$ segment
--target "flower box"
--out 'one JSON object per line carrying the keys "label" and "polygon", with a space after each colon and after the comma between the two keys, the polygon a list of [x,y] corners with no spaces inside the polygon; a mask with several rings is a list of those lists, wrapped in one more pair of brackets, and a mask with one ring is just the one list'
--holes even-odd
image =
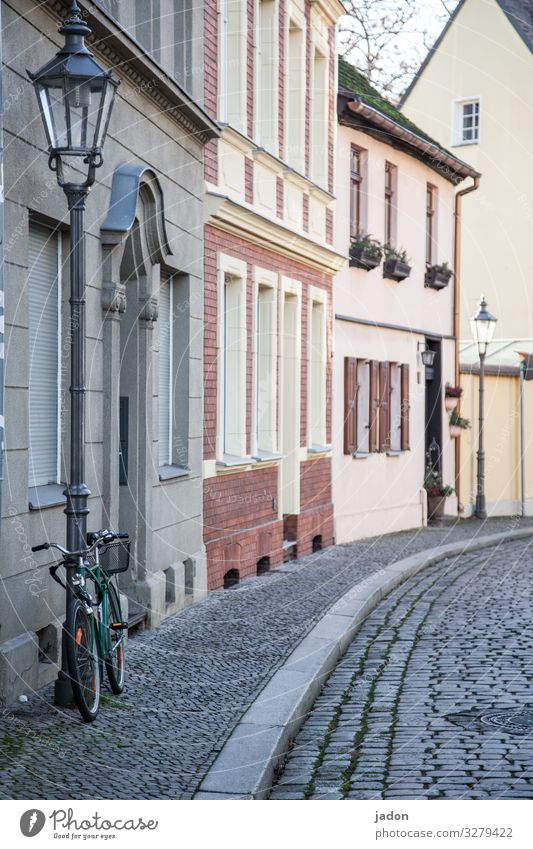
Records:
{"label": "flower box", "polygon": [[382,259],[382,255],[381,251],[371,249],[364,247],[353,247],[350,249],[349,260],[349,266],[354,267],[361,268],[367,271],[371,270],[379,266]]}
{"label": "flower box", "polygon": [[410,276],[411,268],[408,263],[400,259],[389,258],[385,260],[383,268],[383,278],[395,280],[399,282]]}
{"label": "flower box", "polygon": [[439,290],[448,286],[452,274],[452,270],[441,266],[431,266],[426,270],[425,279],[425,287]]}
{"label": "flower box", "polygon": [[459,401],[459,397],[445,396],[445,408],[447,412],[451,412],[456,409]]}
{"label": "flower box", "polygon": [[443,518],[445,510],[446,496],[442,495],[436,495],[434,496],[428,495],[427,500],[428,523],[438,523]]}

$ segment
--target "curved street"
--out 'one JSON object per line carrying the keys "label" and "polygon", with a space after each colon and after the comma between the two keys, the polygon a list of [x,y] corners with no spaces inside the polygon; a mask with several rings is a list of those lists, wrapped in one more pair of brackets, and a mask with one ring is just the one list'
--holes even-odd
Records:
{"label": "curved street", "polygon": [[533,794],[533,630],[531,620],[533,548],[529,540],[466,555],[430,567],[395,590],[370,615],[328,681],[295,742],[271,799],[436,799],[440,798],[473,799],[531,798]]}

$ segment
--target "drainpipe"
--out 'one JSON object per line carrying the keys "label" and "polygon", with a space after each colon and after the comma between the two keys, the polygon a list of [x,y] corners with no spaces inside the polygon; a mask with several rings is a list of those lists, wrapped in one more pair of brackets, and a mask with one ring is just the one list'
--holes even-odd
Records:
{"label": "drainpipe", "polygon": [[4,193],[4,173],[3,169],[4,151],[3,124],[3,40],[1,22],[1,2],[0,5],[0,536],[1,534],[2,496],[4,453]]}
{"label": "drainpipe", "polygon": [[[459,385],[460,379],[459,346],[460,322],[460,303],[459,299],[460,291],[461,259],[461,217],[462,197],[478,189],[480,176],[474,176],[473,184],[462,190],[457,192],[455,196],[454,225],[454,278],[453,301],[453,330],[455,350],[455,385]],[[461,460],[460,449],[460,439],[455,439],[455,487],[458,504],[460,504],[460,464]]]}

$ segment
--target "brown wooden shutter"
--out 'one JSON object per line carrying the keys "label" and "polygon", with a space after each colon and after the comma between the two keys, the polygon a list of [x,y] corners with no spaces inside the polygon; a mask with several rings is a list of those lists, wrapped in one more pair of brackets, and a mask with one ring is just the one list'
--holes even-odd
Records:
{"label": "brown wooden shutter", "polygon": [[379,451],[379,410],[380,406],[379,389],[379,362],[372,360],[369,363],[369,452],[375,452]]}
{"label": "brown wooden shutter", "polygon": [[379,424],[379,449],[382,453],[390,449],[391,412],[390,407],[391,393],[390,366],[390,362],[381,362],[379,365],[379,373],[380,377],[379,381],[380,395]]}
{"label": "brown wooden shutter", "polygon": [[344,357],[344,454],[354,454],[357,446],[357,363],[356,358],[350,357]]}
{"label": "brown wooden shutter", "polygon": [[402,364],[401,367],[401,450],[410,450],[410,407],[409,392],[410,388],[409,373],[409,364]]}

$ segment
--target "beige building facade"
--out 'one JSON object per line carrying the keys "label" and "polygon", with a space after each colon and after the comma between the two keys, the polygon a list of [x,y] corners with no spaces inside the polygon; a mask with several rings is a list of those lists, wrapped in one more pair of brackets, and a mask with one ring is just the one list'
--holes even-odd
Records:
{"label": "beige building facade", "polygon": [[[455,486],[455,443],[450,434],[444,399],[445,383],[455,383],[454,288],[452,274],[443,285],[431,283],[430,268],[454,264],[454,185],[476,172],[422,135],[373,90],[356,70],[340,59],[339,80],[336,197],[337,209],[336,250],[350,256],[334,283],[334,332],[333,489],[336,541],[342,543],[357,538],[422,526],[427,517],[424,475],[429,461],[440,474],[444,484]],[[386,251],[374,269],[360,265],[353,248],[364,235],[405,255],[408,276],[391,275]],[[447,499],[446,511],[451,514],[458,512],[456,498]],[[428,348],[433,354],[433,364],[425,365],[421,356]]]}

